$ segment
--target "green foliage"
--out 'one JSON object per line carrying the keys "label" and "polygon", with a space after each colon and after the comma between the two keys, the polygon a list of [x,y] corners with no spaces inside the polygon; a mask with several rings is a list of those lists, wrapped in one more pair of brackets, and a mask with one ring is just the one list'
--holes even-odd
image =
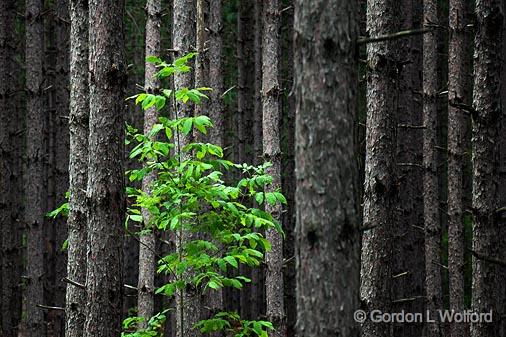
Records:
{"label": "green foliage", "polygon": [[[142,164],[142,168],[127,171],[128,179],[134,185],[148,175],[154,175],[155,179],[150,188],[150,194],[136,187],[127,187],[127,193],[130,201],[125,226],[131,221],[145,224],[140,236],[152,230],[171,231],[178,242],[178,249],[158,260],[158,273],[171,274],[171,281],[156,290],[156,294],[172,297],[177,294],[181,295],[190,287],[200,293],[220,290],[224,287],[242,288],[251,281],[242,275],[231,277],[226,271],[239,268],[240,263],[254,268],[260,265],[271,245],[261,232],[273,228],[282,233],[280,223],[261,208],[249,207],[256,201],[259,205],[266,203],[272,205],[279,203],[286,204],[286,199],[279,191],[264,193],[264,186],[272,183],[272,178],[265,171],[271,164],[267,163],[257,166],[233,163],[223,157],[223,149],[217,145],[201,142],[181,143],[183,137],[199,133],[205,135],[213,123],[206,115],[173,119],[161,117],[148,134],[139,133],[134,127],[127,127],[127,143],[134,145],[129,156]],[[213,317],[199,322],[194,328],[206,333],[222,330],[236,337],[249,336],[266,337],[273,327],[270,322],[241,320],[236,313],[220,312]],[[163,109],[170,101],[174,107],[176,102],[197,104],[208,97],[203,93],[211,88],[191,88],[163,89],[156,93],[143,93],[130,97],[145,110],[150,108]],[[169,64],[156,57],[148,57],[147,61],[154,63],[159,69],[157,76],[162,79],[175,74],[191,71],[187,62],[196,55],[191,53]],[[124,321],[125,337],[158,336],[158,327],[134,331],[142,318],[129,317]],[[234,172],[226,177],[241,175],[241,179],[232,183],[224,180],[223,175]],[[141,209],[147,210],[150,216],[145,220],[142,215]]]}

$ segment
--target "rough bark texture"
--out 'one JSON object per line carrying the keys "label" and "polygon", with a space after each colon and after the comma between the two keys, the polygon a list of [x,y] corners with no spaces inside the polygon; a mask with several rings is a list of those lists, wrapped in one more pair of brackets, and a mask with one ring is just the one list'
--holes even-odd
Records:
{"label": "rough bark texture", "polygon": [[[144,208],[142,212],[143,217],[144,227],[153,229],[151,232],[140,237],[139,254],[138,300],[138,316],[145,318],[140,327],[146,327],[149,320],[154,314],[155,268],[156,264],[155,257],[156,248],[154,231],[156,226],[152,226],[150,212]],[[160,56],[161,48],[162,0],[148,0],[146,3],[146,33],[145,56]],[[152,93],[158,91],[160,84],[156,77],[157,69],[153,63],[146,62],[145,67],[145,91]],[[144,112],[144,134],[148,134],[151,130],[158,119],[158,113],[156,107],[152,107]],[[145,176],[142,183],[142,188],[145,193],[149,194],[151,190],[151,186],[156,178],[156,173],[152,172]]]}
{"label": "rough bark texture", "polygon": [[[196,26],[194,20],[196,12],[195,2],[191,0],[174,0],[173,7],[173,48],[178,51],[177,56],[182,56],[191,51],[195,48]],[[200,320],[203,316],[201,301],[202,298],[197,290],[189,288],[176,296],[177,305],[176,316],[176,337],[197,337],[200,333],[196,330],[192,329],[193,325]],[[177,74],[174,78],[174,85],[176,90],[185,87],[190,88],[194,86],[194,78],[191,71],[187,73]],[[177,118],[187,117],[193,114],[192,108],[189,104],[185,105],[179,103],[176,105],[177,113]],[[181,244],[189,240],[197,239],[196,237],[188,232],[184,232],[182,236],[182,242],[176,241],[176,250],[181,249]],[[190,137],[185,137],[178,135],[178,148],[182,148],[191,141]]]}
{"label": "rough bark texture", "polygon": [[[396,41],[367,44],[367,116],[365,173],[363,223],[364,230],[362,244],[361,294],[362,308],[369,314],[373,309],[388,313],[391,307],[392,273],[392,236],[395,219],[395,207],[398,194],[396,180],[396,158],[395,147],[396,143],[398,82],[398,59]],[[378,1],[369,0],[367,4],[367,34],[372,37],[397,32],[398,17],[396,11],[398,7],[397,2],[393,0]],[[362,326],[362,337],[383,337],[390,336],[390,323],[376,323],[366,320]]]}
{"label": "rough bark texture", "polygon": [[[399,96],[399,103],[397,107],[398,122],[397,157],[399,164],[397,175],[397,183],[399,187],[399,202],[396,208],[397,214],[394,247],[394,261],[393,272],[394,278],[392,283],[393,289],[394,312],[424,312],[424,277],[425,279],[423,216],[423,171],[421,167],[423,160],[423,149],[422,109],[420,93],[422,89],[421,77],[422,67],[422,35],[416,35],[399,40],[399,45],[402,52],[399,56],[400,67]],[[422,15],[422,1],[403,0],[401,15],[402,19],[401,30],[420,28]],[[399,323],[394,325],[393,336],[422,336],[423,322],[409,324]]]}
{"label": "rough bark texture", "polygon": [[[298,319],[297,324],[297,336],[304,337],[358,336],[358,327],[353,318],[353,312],[358,308],[359,276],[359,238],[355,197],[354,125],[356,108],[357,68],[356,43],[358,28],[356,18],[358,9],[355,1],[314,1],[296,0],[294,26],[296,121],[296,176],[297,180],[296,203],[297,215],[296,228],[297,300]],[[322,27],[335,27],[335,29],[319,29]]]}
{"label": "rough bark texture", "polygon": [[42,95],[43,75],[44,34],[42,16],[43,3],[39,0],[26,0],[26,7],[26,83],[27,105],[26,134],[27,168],[25,182],[25,203],[30,206],[25,208],[25,221],[27,228],[27,268],[28,283],[26,291],[26,308],[28,337],[39,337],[45,334],[43,311],[35,306],[43,303],[43,287],[42,278],[44,273],[43,242],[44,203],[45,197],[42,190],[44,178],[43,167],[43,156],[44,152],[43,143],[44,116]]}
{"label": "rough bark texture", "polygon": [[224,90],[222,50],[223,50],[222,31],[222,0],[210,0],[209,27],[209,48],[208,52],[209,64],[209,85],[213,90],[209,95],[209,109],[207,113],[213,122],[214,126],[208,133],[209,142],[223,147],[224,128],[225,120],[223,102],[221,96]]}
{"label": "rough bark texture", "polygon": [[88,217],[87,222],[88,233],[87,252],[87,273],[86,277],[87,297],[85,332],[85,337],[100,336],[108,337],[117,336],[121,330],[123,295],[123,279],[122,275],[123,257],[123,229],[125,205],[124,188],[124,86],[126,82],[126,69],[124,55],[123,17],[124,1],[110,0],[104,1],[92,0],[89,3],[89,76],[90,99],[89,156],[87,192]]}
{"label": "rough bark texture", "polygon": [[[437,170],[437,154],[436,145],[438,124],[437,109],[438,78],[437,71],[437,32],[432,32],[424,35],[423,40],[423,123],[424,127],[423,136],[423,156],[424,178],[423,185],[424,207],[425,249],[425,276],[426,298],[426,309],[431,312],[431,317],[436,317],[436,310],[442,309],[442,289],[440,264],[441,256],[441,227],[439,215],[439,200]],[[424,26],[438,23],[438,15],[437,0],[424,0]],[[441,331],[439,322],[428,323],[427,335],[431,337],[441,337]]]}
{"label": "rough bark texture", "polygon": [[500,266],[485,259],[496,259],[501,256],[499,241],[505,238],[498,237],[500,233],[497,210],[499,205],[498,186],[499,181],[498,168],[499,143],[498,132],[501,121],[500,69],[502,60],[502,29],[497,29],[503,25],[504,16],[502,0],[487,1],[477,0],[476,5],[476,27],[474,63],[474,82],[473,105],[474,110],[472,139],[473,153],[473,207],[474,217],[473,240],[473,251],[482,258],[473,257],[472,302],[472,308],[474,312],[486,312],[493,311],[494,323],[479,323],[471,324],[471,337],[494,337],[499,329],[501,303],[499,293],[504,281],[498,282],[496,278],[498,274]]}
{"label": "rough bark texture", "polygon": [[19,220],[17,216],[17,201],[15,197],[19,192],[18,173],[20,169],[17,165],[17,149],[20,145],[15,136],[19,123],[19,118],[16,114],[14,101],[16,88],[19,84],[13,71],[15,65],[14,54],[16,47],[14,28],[16,11],[17,10],[16,1],[1,1],[0,6],[0,122],[0,156],[2,160],[0,166],[0,238],[1,252],[0,269],[1,289],[0,295],[1,301],[0,309],[1,315],[0,327],[1,325],[0,336],[11,337],[17,336],[17,326],[20,320],[21,310],[20,268],[21,264],[19,232]]}
{"label": "rough bark texture", "polygon": [[[88,0],[70,0],[71,33],[70,38],[70,111],[69,120],[70,142],[69,171],[69,217],[67,222],[68,226],[68,257],[67,274],[69,279],[82,284],[86,284],[86,262],[87,214],[86,193],[88,165],[89,96],[88,81]],[[66,324],[65,337],[82,337],[84,331],[86,296],[85,290],[72,284],[67,284],[66,299]]]}
{"label": "rough bark texture", "polygon": [[254,62],[253,50],[254,42],[254,3],[251,1],[239,1],[237,24],[237,83],[238,87],[237,96],[237,123],[236,127],[237,133],[238,158],[239,162],[250,162],[252,145],[250,141],[252,136],[251,129],[253,117],[254,105],[253,101],[254,95]]}
{"label": "rough bark texture", "polygon": [[[448,165],[448,194],[447,198],[448,216],[448,265],[449,275],[450,309],[461,313],[464,309],[464,234],[463,211],[463,176],[464,162],[465,112],[456,106],[469,102],[465,97],[466,83],[466,67],[465,60],[467,52],[465,32],[466,20],[466,0],[449,0],[449,19],[448,80]],[[451,337],[464,336],[465,324],[453,323],[451,327]]]}
{"label": "rough bark texture", "polygon": [[[69,21],[68,0],[57,0],[55,3],[55,45],[56,56],[55,73],[55,120],[54,124],[55,128],[54,152],[55,198],[56,206],[62,205],[66,200],[65,195],[69,188],[69,53],[69,44],[70,26]],[[59,217],[57,221],[53,221],[54,230],[53,245],[53,251],[55,256],[54,277],[54,296],[51,305],[61,307],[65,307],[65,283],[60,280],[67,275],[67,260],[66,251],[61,248],[68,235],[68,230],[65,217]],[[63,335],[65,318],[61,311],[53,311],[54,319],[54,335],[58,337]]]}
{"label": "rough bark texture", "polygon": [[[262,104],[263,118],[262,122],[263,136],[263,153],[265,160],[271,162],[272,166],[266,172],[273,177],[272,184],[266,187],[265,192],[273,192],[281,189],[281,163],[280,132],[281,110],[280,102],[279,67],[280,37],[279,31],[280,21],[280,5],[278,0],[272,0],[264,4],[263,40],[262,71]],[[267,306],[266,311],[268,320],[272,322],[276,330],[274,336],[286,336],[286,320],[284,308],[283,256],[283,240],[281,234],[273,229],[266,230],[266,238],[272,243],[272,250],[266,253],[266,274],[265,281]],[[274,219],[281,222],[281,214],[282,208],[280,204],[272,205],[265,203],[265,210],[273,215]]]}

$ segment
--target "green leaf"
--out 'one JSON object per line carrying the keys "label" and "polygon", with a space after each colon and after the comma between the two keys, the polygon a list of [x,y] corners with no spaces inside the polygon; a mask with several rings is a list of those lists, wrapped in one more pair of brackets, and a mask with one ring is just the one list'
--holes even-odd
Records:
{"label": "green leaf", "polygon": [[277,200],[274,194],[269,192],[270,193],[265,193],[265,196],[269,205],[274,206],[276,204],[276,200]]}
{"label": "green leaf", "polygon": [[264,199],[264,193],[262,192],[258,192],[257,194],[256,192],[255,198],[258,204],[261,205],[263,203]]}
{"label": "green leaf", "polygon": [[135,104],[137,104],[143,101],[144,101],[144,100],[147,96],[147,94],[145,93],[141,93],[143,94],[139,94],[136,99]]}
{"label": "green leaf", "polygon": [[209,287],[216,290],[221,288],[219,284],[217,282],[213,281],[209,281],[207,285]]}
{"label": "green leaf", "polygon": [[132,215],[133,214],[129,215],[129,218],[133,221],[138,222],[142,222],[143,220],[141,215],[136,215],[134,214]]}
{"label": "green leaf", "polygon": [[166,98],[163,96],[156,96],[155,101],[155,105],[158,111],[160,111],[165,106],[166,102]]}
{"label": "green leaf", "polygon": [[226,256],[222,259],[224,260],[230,264],[232,266],[237,269],[238,268],[238,264],[236,260],[233,256]]}
{"label": "green leaf", "polygon": [[287,204],[287,201],[283,194],[279,192],[274,192],[274,196],[275,196],[277,200],[283,204]]}
{"label": "green leaf", "polygon": [[184,122],[182,131],[185,136],[188,135],[191,130],[192,126],[193,120],[192,118],[187,118]]}
{"label": "green leaf", "polygon": [[148,56],[147,58],[146,56],[146,61],[150,63],[156,63],[154,64],[160,63],[163,61],[159,58],[155,56]]}

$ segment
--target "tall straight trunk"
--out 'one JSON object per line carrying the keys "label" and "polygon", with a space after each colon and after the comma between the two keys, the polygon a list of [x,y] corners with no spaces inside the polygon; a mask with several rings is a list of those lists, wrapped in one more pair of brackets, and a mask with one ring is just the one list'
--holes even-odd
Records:
{"label": "tall straight trunk", "polygon": [[499,293],[503,283],[496,280],[501,266],[489,261],[501,256],[499,241],[505,239],[500,237],[499,218],[497,211],[499,207],[499,178],[498,171],[499,137],[498,133],[502,118],[500,83],[500,69],[502,61],[502,27],[504,19],[503,12],[503,4],[501,0],[484,1],[476,0],[476,28],[474,60],[474,82],[473,105],[474,110],[472,139],[473,155],[473,198],[472,203],[474,215],[473,246],[474,255],[473,260],[472,301],[472,308],[474,312],[488,312],[492,310],[495,318],[492,323],[479,322],[471,324],[471,337],[494,337],[499,329],[500,298]]}
{"label": "tall straight trunk", "polygon": [[[262,41],[263,21],[263,8],[262,1],[254,1],[254,42],[253,40],[254,51],[253,55],[254,63],[253,116],[252,124],[253,140],[253,146],[252,163],[258,166],[262,161],[263,148],[262,123]],[[265,287],[264,289],[265,274],[263,268],[256,268],[251,271],[251,293],[249,305],[249,309],[251,316],[255,318],[260,317],[265,314]]]}
{"label": "tall straight trunk", "polygon": [[[55,145],[54,149],[55,185],[55,195],[56,205],[59,206],[65,202],[65,195],[69,187],[69,88],[69,44],[70,28],[69,21],[68,0],[58,0],[55,4],[55,11],[56,15],[55,26],[55,48],[56,53],[55,76],[56,81],[55,92],[55,101],[56,105],[55,116]],[[60,307],[65,307],[65,284],[60,280],[67,275],[67,260],[65,252],[61,247],[68,236],[68,230],[66,222],[64,218],[60,218],[54,223],[56,226],[54,233],[55,275],[54,294],[53,305]],[[64,327],[64,317],[60,312],[56,312],[54,331],[56,336],[62,336]]]}
{"label": "tall straight trunk", "polygon": [[15,35],[16,1],[1,1],[0,6],[0,113],[0,141],[2,153],[2,160],[0,166],[0,224],[1,268],[0,272],[1,286],[0,296],[1,300],[0,310],[1,314],[0,327],[1,325],[0,335],[7,337],[17,336],[17,326],[19,322],[21,312],[20,265],[21,267],[19,231],[17,220],[17,200],[13,197],[18,193],[17,172],[21,168],[17,167],[16,148],[20,146],[16,143],[14,135],[19,127],[14,101],[16,88],[19,84],[12,69],[15,67],[14,59],[15,45]]}
{"label": "tall straight trunk", "polygon": [[[296,228],[297,312],[297,336],[304,337],[358,336],[359,327],[353,318],[353,312],[359,307],[359,238],[356,196],[356,180],[354,123],[356,118],[357,74],[356,40],[358,36],[357,7],[356,1],[350,0],[312,1],[296,0],[294,23],[294,62],[296,110],[296,144],[295,161],[297,176],[296,205],[297,215]],[[336,28],[323,30],[315,36],[314,32],[319,26]]]}
{"label": "tall straight trunk", "polygon": [[[152,230],[147,234],[140,236],[139,255],[138,299],[138,316],[143,317],[142,327],[146,327],[149,320],[154,314],[154,304],[155,256],[156,249],[154,227],[150,222],[151,218],[149,210],[143,209],[142,215],[145,227]],[[161,0],[148,0],[146,4],[146,12],[147,16],[146,25],[146,36],[145,53],[146,57],[151,56],[160,56],[161,50],[161,43],[162,5]],[[145,67],[145,91],[150,93],[158,91],[160,86],[159,80],[156,78],[157,68],[153,63],[146,62]],[[154,106],[144,112],[144,134],[148,135],[158,118],[158,112]],[[145,176],[142,183],[142,188],[145,193],[150,194],[151,186],[156,178],[156,174],[153,172]]]}
{"label": "tall straight trunk", "polygon": [[[70,42],[70,109],[69,122],[70,144],[69,167],[69,215],[67,223],[68,227],[68,247],[67,274],[69,279],[82,284],[86,283],[87,216],[86,193],[88,170],[89,93],[88,82],[88,0],[70,0],[70,19],[71,23]],[[82,337],[84,332],[86,297],[86,290],[71,284],[67,284],[65,313],[66,321],[65,337]]]}
{"label": "tall straight trunk", "polygon": [[294,81],[293,64],[294,61],[293,56],[293,0],[283,1],[283,7],[282,26],[284,30],[282,34],[283,38],[283,48],[281,54],[281,59],[283,67],[282,76],[282,96],[284,100],[282,123],[282,138],[286,139],[282,144],[283,159],[282,162],[282,185],[283,193],[287,200],[287,205],[286,210],[283,215],[283,221],[282,225],[286,235],[284,239],[283,253],[285,262],[284,269],[284,289],[287,335],[292,337],[295,333],[295,326],[297,317],[296,308],[296,294],[295,247],[295,190],[296,186],[294,153],[295,149],[295,98],[293,90]]}
{"label": "tall straight trunk", "polygon": [[[423,157],[422,150],[423,146],[422,111],[421,97],[417,95],[422,89],[421,77],[422,65],[421,52],[423,35],[415,35],[399,41],[400,48],[404,51],[399,60],[402,65],[400,69],[398,116],[397,160],[400,162],[397,177],[397,182],[399,186],[399,203],[396,208],[396,223],[394,247],[394,264],[392,272],[395,276],[392,283],[394,304],[393,308],[394,312],[400,311],[413,312],[424,312],[424,275],[425,271],[424,254],[423,211],[423,172],[420,166]],[[414,29],[419,28],[422,14],[421,1],[403,0],[401,4],[403,9],[401,15],[402,29]],[[411,324],[398,323],[394,325],[393,336],[422,336],[423,322]],[[404,301],[408,298],[414,299],[410,301]]]}
{"label": "tall straight trunk", "polygon": [[87,221],[88,238],[87,243],[87,269],[86,282],[87,298],[85,332],[85,337],[100,336],[108,337],[117,336],[121,330],[123,295],[123,228],[125,207],[124,184],[124,87],[126,81],[126,69],[124,53],[124,39],[123,22],[124,2],[116,0],[99,1],[89,0],[89,80],[90,96],[89,155],[87,193],[88,216]]}
{"label": "tall straight trunk", "polygon": [[[262,52],[262,105],[263,117],[262,121],[263,137],[263,154],[265,159],[273,164],[267,169],[267,173],[272,176],[273,180],[264,192],[273,192],[281,189],[281,151],[280,144],[281,140],[280,129],[281,118],[280,87],[279,81],[280,73],[279,67],[280,41],[279,29],[280,25],[280,4],[278,0],[272,0],[265,3],[264,12]],[[266,253],[266,275],[265,279],[266,295],[266,316],[275,326],[275,336],[286,336],[286,320],[284,306],[283,244],[282,235],[273,229],[268,229],[265,235],[272,245],[272,250]],[[274,219],[281,222],[282,208],[280,204],[272,205],[265,203],[265,209],[272,214]]]}
{"label": "tall straight trunk", "polygon": [[[447,198],[448,212],[448,259],[450,302],[450,309],[461,313],[464,309],[464,234],[463,211],[463,184],[465,121],[464,110],[457,106],[468,102],[465,95],[467,77],[465,60],[467,53],[465,32],[466,22],[466,0],[449,0],[449,19],[448,80],[448,165],[448,194]],[[465,327],[463,323],[453,323],[451,327],[451,337],[463,336]]]}
{"label": "tall straight trunk", "polygon": [[[424,127],[423,136],[423,159],[424,175],[423,186],[424,208],[425,250],[425,277],[426,299],[426,309],[431,313],[431,317],[436,317],[437,311],[442,308],[442,288],[440,263],[441,265],[441,225],[439,217],[439,200],[437,170],[437,151],[436,146],[438,122],[437,111],[438,80],[437,69],[437,32],[432,32],[424,35],[423,40],[423,123]],[[438,9],[437,0],[424,0],[424,26],[438,24]],[[441,328],[438,322],[428,323],[428,337],[441,337]]]}
{"label": "tall straight trunk", "polygon": [[[367,44],[367,91],[366,148],[363,223],[364,231],[362,244],[361,299],[364,309],[368,313],[376,309],[387,313],[391,307],[392,271],[392,238],[395,220],[395,207],[397,198],[396,165],[396,130],[397,126],[398,66],[397,43],[392,41]],[[368,0],[367,7],[367,34],[372,37],[388,34],[397,31],[397,2],[393,0],[378,1]],[[362,326],[362,337],[384,337],[389,336],[390,325],[386,323],[376,323],[366,320]]]}
{"label": "tall straight trunk", "polygon": [[222,98],[224,87],[222,54],[223,52],[222,29],[222,0],[210,0],[209,25],[209,45],[208,43],[209,74],[208,78],[209,84],[213,91],[209,93],[209,107],[208,114],[215,126],[208,133],[209,142],[223,147],[224,139],[224,110]]}
{"label": "tall straight trunk", "polygon": [[237,83],[238,87],[237,102],[237,126],[238,160],[241,162],[249,162],[251,151],[250,152],[251,129],[250,125],[253,118],[253,109],[254,105],[253,100],[254,95],[253,91],[254,87],[254,58],[253,54],[254,40],[254,3],[251,1],[239,1],[237,24]]}
{"label": "tall straight trunk", "polygon": [[[191,0],[174,0],[173,5],[173,47],[177,52],[176,56],[182,56],[191,51],[195,48],[196,40],[196,26],[194,20],[196,13],[195,2]],[[177,294],[176,299],[177,303],[176,307],[176,337],[194,337],[199,336],[199,332],[193,329],[193,325],[203,317],[203,309],[201,303],[201,297],[199,293],[193,289],[185,289]],[[190,88],[194,86],[194,78],[191,71],[187,73],[177,74],[174,78],[174,86],[176,90],[185,87]],[[193,115],[192,106],[177,103],[176,108],[177,118],[187,117]],[[176,248],[178,251],[183,248],[181,245],[185,242],[196,239],[196,236],[185,231],[181,236],[181,240],[176,240]],[[178,151],[191,141],[191,137],[183,137],[181,134],[176,137],[178,141],[178,145],[175,150]]]}
{"label": "tall straight trunk", "polygon": [[[502,84],[501,89],[502,111],[501,128],[499,133],[500,137],[500,143],[499,147],[500,151],[498,161],[499,159],[499,196],[500,208],[502,212],[498,214],[500,223],[499,224],[500,232],[498,236],[502,238],[506,237],[506,106],[504,102],[506,102],[506,86]],[[503,337],[506,336],[506,288],[502,287],[502,291],[499,295],[498,300],[502,304],[500,308],[501,320],[502,325],[500,329]],[[506,56],[506,20],[503,21],[502,40],[502,54]],[[506,83],[506,59],[503,56],[501,70],[501,83]],[[501,239],[499,248],[502,253],[501,260],[506,261],[506,241]],[[506,268],[502,268],[497,276],[497,282],[502,282],[502,280],[506,279]],[[506,13],[506,3],[503,3],[503,9]]]}
{"label": "tall straight trunk", "polygon": [[27,105],[26,134],[27,167],[25,182],[25,204],[30,206],[25,208],[25,221],[27,228],[27,268],[28,283],[26,291],[26,309],[28,337],[39,337],[45,335],[43,312],[35,305],[43,303],[43,286],[42,279],[44,272],[43,244],[44,198],[42,187],[44,179],[43,164],[43,142],[44,116],[42,95],[43,79],[44,36],[42,16],[43,4],[41,0],[26,0],[26,53],[25,57],[26,67],[26,83]]}

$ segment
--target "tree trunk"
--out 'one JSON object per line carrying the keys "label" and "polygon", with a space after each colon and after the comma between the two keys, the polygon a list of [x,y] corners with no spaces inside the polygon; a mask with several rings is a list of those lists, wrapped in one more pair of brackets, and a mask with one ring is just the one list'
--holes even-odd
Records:
{"label": "tree trunk", "polygon": [[224,88],[222,52],[223,48],[222,33],[222,0],[210,0],[209,27],[209,40],[208,49],[209,61],[209,86],[214,90],[209,93],[209,116],[215,126],[209,130],[208,135],[209,142],[223,147],[224,141],[224,110],[222,96]]}
{"label": "tree trunk", "polygon": [[124,186],[124,85],[126,81],[126,68],[124,56],[123,15],[124,2],[115,0],[101,1],[91,0],[89,4],[89,76],[90,99],[89,156],[87,192],[88,218],[87,269],[86,281],[87,297],[85,337],[100,336],[107,337],[118,336],[121,330],[123,295],[123,278],[122,274],[123,258],[123,228],[125,207]]}
{"label": "tree trunk", "polygon": [[44,202],[45,198],[42,189],[44,179],[43,162],[44,149],[43,144],[44,117],[42,93],[43,75],[44,36],[42,16],[43,4],[41,0],[26,0],[26,83],[27,105],[26,134],[27,150],[27,168],[25,182],[25,203],[30,206],[25,208],[25,220],[27,228],[27,263],[26,267],[28,279],[28,283],[26,291],[26,309],[28,337],[39,337],[45,335],[43,312],[35,305],[43,303],[43,287],[42,278],[44,273],[43,242]]}
{"label": "tree trunk", "polygon": [[[358,336],[358,325],[354,322],[353,313],[359,306],[359,235],[357,222],[355,148],[354,127],[356,108],[357,65],[356,42],[358,31],[357,19],[358,9],[355,1],[309,1],[296,0],[294,26],[296,121],[296,165],[297,179],[296,202],[297,215],[296,228],[297,312],[297,332],[300,337]],[[318,35],[313,34],[320,26],[336,28],[321,30]]]}
{"label": "tree trunk", "polygon": [[15,66],[14,60],[16,47],[15,33],[16,1],[1,1],[0,6],[0,122],[0,139],[2,160],[0,166],[0,188],[1,198],[0,203],[1,243],[1,268],[0,272],[1,288],[1,303],[0,308],[1,316],[0,327],[1,325],[0,335],[7,337],[17,336],[17,327],[19,323],[21,311],[20,267],[22,262],[20,256],[19,224],[17,217],[17,200],[14,196],[19,193],[19,185],[17,175],[20,169],[17,164],[16,156],[20,154],[16,149],[21,146],[16,140],[14,135],[19,127],[19,123],[15,107],[15,91],[19,83],[13,70]]}
{"label": "tree trunk", "polygon": [[499,329],[499,315],[500,302],[499,289],[503,284],[497,282],[496,276],[501,266],[486,260],[491,258],[496,259],[501,256],[499,241],[505,239],[498,236],[500,232],[497,212],[499,205],[498,185],[499,181],[498,168],[499,141],[498,132],[501,121],[500,69],[502,60],[502,37],[503,11],[503,5],[501,0],[485,1],[477,0],[476,5],[476,27],[474,64],[473,123],[472,141],[473,153],[473,207],[474,217],[473,240],[473,250],[476,254],[473,258],[472,301],[472,308],[474,312],[482,313],[492,311],[495,318],[492,323],[471,323],[471,337],[494,337]]}
{"label": "tree trunk", "polygon": [[[394,312],[404,311],[413,313],[424,312],[424,280],[425,276],[424,249],[424,243],[423,220],[423,172],[420,166],[422,162],[423,135],[422,122],[422,110],[421,97],[416,94],[422,91],[421,75],[422,69],[422,35],[415,35],[398,41],[403,52],[399,59],[401,63],[400,74],[399,103],[397,109],[398,119],[397,160],[403,165],[398,167],[397,182],[399,186],[399,203],[396,208],[396,225],[394,247],[394,256],[399,257],[394,259],[393,273],[394,277],[392,284],[393,288]],[[402,30],[420,28],[422,13],[422,1],[402,0]],[[411,337],[422,336],[423,322],[410,324],[398,323],[394,325],[393,336]],[[412,297],[412,301],[398,301]]]}
{"label": "tree trunk", "polygon": [[[56,206],[62,205],[66,200],[65,195],[69,188],[69,91],[69,44],[70,26],[69,21],[68,0],[58,0],[55,4],[55,11],[56,15],[55,26],[55,49],[56,53],[55,76],[56,81],[55,90],[55,102],[56,106],[55,123],[55,132],[54,161],[55,173],[55,196]],[[61,217],[56,221],[52,220],[55,227],[54,236],[55,273],[53,306],[65,307],[65,284],[60,280],[67,275],[67,259],[66,252],[61,248],[68,235],[68,230],[65,218]],[[64,322],[65,318],[61,312],[55,311],[54,328],[55,336],[62,336],[64,332]]]}
{"label": "tree trunk", "polygon": [[[70,130],[69,189],[68,250],[67,274],[69,279],[82,284],[86,283],[87,208],[86,201],[86,190],[88,171],[88,139],[89,107],[88,66],[88,0],[70,0],[71,33],[70,38],[70,107],[69,126]],[[66,326],[65,337],[82,337],[84,332],[86,296],[86,290],[71,284],[67,284],[66,301]]]}
{"label": "tree trunk", "polygon": [[[463,174],[465,125],[464,112],[458,105],[468,103],[465,96],[466,82],[466,71],[465,58],[467,53],[465,32],[466,22],[466,0],[450,0],[449,5],[449,24],[448,87],[448,169],[448,265],[449,273],[450,309],[461,313],[464,309],[464,231],[463,214]],[[464,336],[465,324],[453,323],[451,327],[451,337]]]}
{"label": "tree trunk", "polygon": [[[262,63],[262,105],[263,117],[262,121],[263,137],[263,154],[265,159],[273,164],[266,172],[274,179],[271,184],[264,189],[266,193],[281,190],[281,152],[280,143],[281,139],[279,130],[281,119],[279,73],[280,33],[279,35],[280,17],[280,5],[278,0],[272,0],[265,3],[264,9]],[[266,276],[265,281],[267,306],[266,311],[268,320],[272,322],[275,328],[275,336],[281,337],[286,335],[286,320],[284,306],[283,257],[283,240],[281,234],[270,228],[266,233],[266,238],[272,243],[272,250],[266,253]],[[265,203],[265,210],[273,215],[274,220],[281,222],[282,208],[280,204],[272,205]]]}
{"label": "tree trunk", "polygon": [[[425,276],[426,298],[426,309],[431,313],[431,317],[436,317],[437,313],[442,307],[442,289],[440,265],[441,261],[441,226],[439,216],[439,200],[437,170],[437,152],[436,145],[438,124],[437,109],[438,82],[437,67],[437,32],[432,32],[424,35],[423,40],[423,123],[424,127],[423,142],[423,156],[424,178],[423,184],[424,208],[425,248]],[[437,0],[424,0],[424,26],[438,24],[438,15]],[[428,337],[441,337],[441,328],[438,322],[428,323]]]}
{"label": "tree trunk", "polygon": [[[174,0],[173,7],[173,47],[177,52],[176,56],[182,56],[195,49],[196,37],[196,26],[194,20],[196,12],[195,2],[191,0]],[[202,319],[203,316],[200,293],[195,289],[185,289],[176,296],[177,305],[176,316],[176,337],[198,337],[200,333],[192,328],[195,323]],[[174,78],[174,86],[176,90],[185,87],[190,88],[194,86],[194,82],[193,71],[187,73],[177,74]],[[176,118],[188,117],[193,115],[193,110],[191,106],[182,104],[178,102],[176,106],[177,112]],[[176,248],[179,252],[182,243],[191,240],[196,239],[196,235],[183,231],[181,241],[176,240]],[[177,138],[179,143],[175,151],[180,151],[183,147],[191,141],[190,136],[186,137],[179,135]]]}
{"label": "tree trunk", "polygon": [[[395,208],[397,203],[396,160],[396,144],[398,81],[398,58],[396,40],[367,44],[367,63],[368,67],[367,82],[367,95],[366,146],[363,223],[364,230],[362,245],[361,296],[363,309],[369,314],[373,309],[388,313],[391,307],[392,271],[392,236],[395,220]],[[367,31],[369,36],[373,37],[388,34],[397,31],[398,16],[396,12],[398,6],[395,0],[376,1],[368,0],[367,7]],[[390,325],[386,323],[375,323],[367,319],[362,326],[362,337],[383,337],[390,336]]]}
{"label": "tree trunk", "polygon": [[[139,255],[138,301],[138,316],[143,317],[142,327],[147,327],[147,323],[154,314],[154,295],[155,287],[154,283],[156,262],[155,257],[156,248],[155,241],[155,228],[157,227],[150,223],[151,217],[148,210],[143,209],[142,215],[145,227],[151,229],[150,233],[140,236]],[[145,53],[146,57],[151,56],[160,56],[161,50],[161,15],[162,7],[161,0],[148,0],[146,4],[146,12],[147,16],[146,27],[146,40]],[[159,89],[160,83],[156,77],[157,69],[153,63],[146,62],[145,67],[145,92],[155,92]],[[156,107],[152,107],[144,112],[144,134],[148,135],[158,118],[158,113]],[[142,188],[145,193],[150,194],[151,186],[156,178],[156,174],[153,172],[145,176],[142,183]]]}

